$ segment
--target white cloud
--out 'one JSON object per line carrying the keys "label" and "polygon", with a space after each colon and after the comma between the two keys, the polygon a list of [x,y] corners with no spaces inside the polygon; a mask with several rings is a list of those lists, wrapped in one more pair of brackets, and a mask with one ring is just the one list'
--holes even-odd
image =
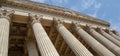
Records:
{"label": "white cloud", "polygon": [[81,5],[83,9],[87,9],[93,5],[95,1],[96,0],[82,0]]}
{"label": "white cloud", "polygon": [[46,0],[31,0],[34,1],[44,3],[46,3],[44,2],[48,0]]}
{"label": "white cloud", "polygon": [[77,7],[79,6],[72,6],[70,9],[77,11],[79,11],[81,10]]}
{"label": "white cloud", "polygon": [[106,15],[105,11],[101,16],[101,19],[105,19]]}
{"label": "white cloud", "polygon": [[89,15],[96,17],[97,14],[99,9],[100,8],[102,4],[98,2],[95,0],[80,0],[78,1],[79,3],[73,5],[73,7],[72,5],[70,9],[75,10],[80,12],[88,10],[92,10],[93,12],[93,13]]}
{"label": "white cloud", "polygon": [[87,14],[93,17],[97,17],[97,14],[98,10],[96,10],[92,13],[94,14]]}
{"label": "white cloud", "polygon": [[92,11],[93,9],[93,14],[89,14],[90,16],[97,17],[97,13],[99,12],[99,8],[100,8],[102,4],[96,1],[93,2],[95,3],[91,6],[93,6]]}
{"label": "white cloud", "polygon": [[94,7],[96,8],[94,9],[99,9],[101,7],[101,3],[95,2]]}
{"label": "white cloud", "polygon": [[55,3],[67,3],[69,1],[67,0],[49,0]]}

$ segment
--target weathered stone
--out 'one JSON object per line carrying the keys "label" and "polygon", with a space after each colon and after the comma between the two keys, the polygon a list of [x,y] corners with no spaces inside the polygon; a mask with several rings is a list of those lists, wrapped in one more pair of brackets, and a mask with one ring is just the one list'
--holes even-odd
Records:
{"label": "weathered stone", "polygon": [[32,26],[35,36],[39,50],[42,56],[59,56],[59,55],[56,50],[53,44],[49,38],[47,34],[41,24],[39,20],[42,18],[37,16],[33,16],[30,18],[34,21],[32,21]]}
{"label": "weathered stone", "polygon": [[55,26],[56,27],[58,32],[62,35],[63,38],[72,50],[75,54],[77,56],[93,56],[93,54],[89,53],[91,52],[87,50],[82,44],[82,43],[79,42],[79,40],[77,40],[75,36],[71,35],[73,34],[69,32],[71,31],[68,31],[62,23],[62,20],[58,19],[58,20],[54,18]]}
{"label": "weathered stone", "polygon": [[10,21],[10,17],[9,16],[13,13],[11,13],[6,10],[0,10],[0,56],[8,56],[8,49],[9,39],[9,35]]}
{"label": "weathered stone", "polygon": [[116,56],[105,47],[95,39],[85,31],[81,28],[79,23],[73,23],[73,25],[75,28],[74,27],[75,30],[83,40],[85,40],[92,49],[96,52],[98,53],[96,54],[99,54],[101,56]]}
{"label": "weathered stone", "polygon": [[119,46],[120,48],[120,42],[116,39],[110,35],[100,28],[99,32],[104,36],[115,44]]}
{"label": "weathered stone", "polygon": [[105,37],[93,29],[91,28],[89,28],[88,31],[92,36],[95,36],[93,37],[101,43],[107,48],[115,54],[119,56],[120,54],[120,47],[119,47],[113,43]]}

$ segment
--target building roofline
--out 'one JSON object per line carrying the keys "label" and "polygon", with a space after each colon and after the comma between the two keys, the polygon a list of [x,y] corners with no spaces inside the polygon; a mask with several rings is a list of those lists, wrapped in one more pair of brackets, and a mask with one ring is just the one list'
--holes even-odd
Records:
{"label": "building roofline", "polygon": [[[50,5],[42,3],[30,1],[29,0],[25,1],[21,0],[8,0],[5,2],[4,0],[3,4],[7,4],[13,6],[19,6],[33,9],[35,10],[36,7],[36,10],[43,10],[45,12],[52,13],[50,12],[55,13],[56,13],[56,14],[68,17],[72,17],[77,19],[78,17],[78,19],[83,18],[83,20],[86,20],[98,23],[108,26],[110,26],[110,23],[107,22],[93,17],[83,14],[79,12],[75,11],[65,8],[57,6]],[[32,4],[32,5],[31,6],[31,4]]]}

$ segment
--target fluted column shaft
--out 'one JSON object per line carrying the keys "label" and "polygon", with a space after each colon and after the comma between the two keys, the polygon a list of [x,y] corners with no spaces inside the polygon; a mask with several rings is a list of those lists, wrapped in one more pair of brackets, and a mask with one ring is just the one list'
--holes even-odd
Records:
{"label": "fluted column shaft", "polygon": [[88,43],[88,44],[96,53],[97,51],[97,55],[98,54],[101,56],[116,56],[111,52],[109,50],[96,40],[90,35],[80,27],[80,24],[75,24],[74,22],[75,29],[79,36]]}
{"label": "fluted column shaft", "polygon": [[4,18],[0,18],[0,56],[7,56],[8,54],[8,46],[9,34],[9,30],[10,24],[8,20]]}
{"label": "fluted column shaft", "polygon": [[120,37],[114,34],[113,32],[109,31],[109,34],[113,37],[120,41]]}
{"label": "fluted column shaft", "polygon": [[120,54],[120,48],[109,40],[103,36],[93,29],[91,29],[93,28],[89,29],[90,34],[93,36],[94,36],[95,40],[96,39],[105,46],[115,54],[119,56]]}
{"label": "fluted column shaft", "polygon": [[28,53],[29,56],[39,56],[38,53],[36,46],[36,42],[35,44],[34,40],[32,40],[28,39],[26,42]]}
{"label": "fluted column shaft", "polygon": [[9,33],[10,23],[10,19],[9,15],[12,14],[5,10],[0,10],[0,56],[8,56],[8,47],[9,41],[8,43],[9,39]]}
{"label": "fluted column shaft", "polygon": [[35,36],[39,50],[40,50],[41,56],[59,56],[59,55],[56,50],[54,46],[48,36],[44,29],[39,21],[40,18],[37,16],[39,18],[36,18],[36,16],[31,18],[33,19],[33,25],[32,26]]}
{"label": "fluted column shaft", "polygon": [[114,43],[120,47],[120,42],[118,40],[111,36],[103,30],[101,28],[100,32],[101,34]]}
{"label": "fluted column shaft", "polygon": [[75,39],[77,38],[73,36],[72,33],[71,33],[63,26],[64,25],[58,22],[60,21],[55,20],[56,24],[55,27],[56,25],[57,30],[62,36],[63,38],[72,50],[75,54],[77,56],[93,56],[83,45],[78,41],[80,40]]}

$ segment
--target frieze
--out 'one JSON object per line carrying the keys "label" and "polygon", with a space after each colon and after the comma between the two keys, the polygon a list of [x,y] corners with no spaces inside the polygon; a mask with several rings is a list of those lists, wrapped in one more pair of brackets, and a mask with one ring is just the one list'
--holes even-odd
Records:
{"label": "frieze", "polygon": [[[83,14],[81,14],[77,12],[74,12],[74,11],[67,11],[67,9],[64,10],[61,10],[65,8],[62,8],[60,7],[60,8],[56,6],[54,7],[54,6],[46,5],[41,3],[33,2],[32,1],[25,1],[25,2],[21,1],[20,0],[18,1],[18,0],[9,0],[6,2],[6,4],[11,6],[21,7],[21,8],[32,9],[32,10],[37,10],[38,11],[38,10],[42,12],[46,12],[46,13],[52,13],[52,14],[61,15],[61,16],[70,17],[70,18],[74,18],[74,19],[81,19],[86,21],[95,22],[96,23],[102,24],[106,26],[109,26],[109,23],[98,19],[95,19],[92,17]],[[33,6],[33,5],[36,5],[36,6]],[[33,4],[31,5],[31,3]],[[55,8],[53,9],[53,8]],[[66,13],[66,12],[68,12]],[[74,13],[72,14],[72,13]],[[73,14],[75,14],[73,15]],[[37,4],[37,5],[36,4]],[[40,5],[39,4],[40,4]],[[41,4],[42,4],[42,5]],[[44,5],[44,6],[43,5]],[[78,16],[79,15],[79,16]]]}

